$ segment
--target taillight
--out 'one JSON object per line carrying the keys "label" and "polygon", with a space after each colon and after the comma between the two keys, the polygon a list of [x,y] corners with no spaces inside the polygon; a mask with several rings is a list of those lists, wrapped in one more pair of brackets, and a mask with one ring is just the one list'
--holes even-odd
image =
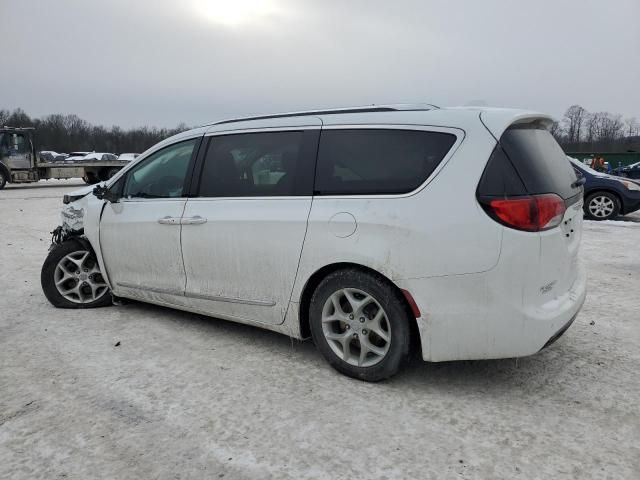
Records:
{"label": "taillight", "polygon": [[547,230],[555,227],[561,223],[566,209],[563,199],[555,194],[544,194],[540,195],[495,198],[488,197],[480,198],[485,209],[491,216],[504,225],[515,229],[533,232]]}

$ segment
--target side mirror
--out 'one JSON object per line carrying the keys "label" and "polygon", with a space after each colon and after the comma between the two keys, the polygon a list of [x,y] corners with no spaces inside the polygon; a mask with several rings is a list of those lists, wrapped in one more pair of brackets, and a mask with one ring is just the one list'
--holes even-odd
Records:
{"label": "side mirror", "polygon": [[111,191],[106,185],[97,185],[93,190],[93,195],[99,199],[103,199],[112,203],[118,203],[120,197],[116,193]]}

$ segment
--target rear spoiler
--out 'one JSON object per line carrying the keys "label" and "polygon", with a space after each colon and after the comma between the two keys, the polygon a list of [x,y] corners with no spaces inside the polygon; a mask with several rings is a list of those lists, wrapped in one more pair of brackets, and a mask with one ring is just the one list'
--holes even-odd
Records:
{"label": "rear spoiler", "polygon": [[485,127],[497,141],[502,135],[506,129],[513,125],[531,123],[538,123],[546,128],[550,128],[554,121],[553,117],[548,115],[536,112],[519,112],[515,114],[513,110],[503,109],[493,109],[491,110],[484,110],[480,112],[479,118]]}

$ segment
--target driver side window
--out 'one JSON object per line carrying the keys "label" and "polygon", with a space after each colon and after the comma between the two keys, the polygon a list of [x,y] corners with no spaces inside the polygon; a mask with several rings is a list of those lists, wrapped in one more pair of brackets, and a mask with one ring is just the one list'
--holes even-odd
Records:
{"label": "driver side window", "polygon": [[128,174],[123,194],[124,198],[177,198],[182,197],[187,171],[197,139],[193,139],[172,145],[156,152],[134,167]]}

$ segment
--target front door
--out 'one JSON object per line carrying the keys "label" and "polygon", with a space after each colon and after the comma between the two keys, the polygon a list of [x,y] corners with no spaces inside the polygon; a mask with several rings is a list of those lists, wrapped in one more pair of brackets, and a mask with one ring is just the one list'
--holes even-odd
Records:
{"label": "front door", "polygon": [[199,309],[213,315],[234,320],[278,324],[284,321],[296,275],[312,200],[313,176],[319,131],[319,126],[276,131],[215,135],[207,138],[198,196],[187,201],[183,218],[182,239],[183,256],[187,278],[185,296],[197,303]]}
{"label": "front door", "polygon": [[186,202],[186,186],[190,179],[189,172],[200,138],[177,143],[155,152],[135,166],[112,187],[122,189],[120,202],[106,204],[100,223],[100,244],[106,270],[115,293],[121,295],[151,297],[155,295],[183,295],[186,278],[180,248],[181,220]]}

